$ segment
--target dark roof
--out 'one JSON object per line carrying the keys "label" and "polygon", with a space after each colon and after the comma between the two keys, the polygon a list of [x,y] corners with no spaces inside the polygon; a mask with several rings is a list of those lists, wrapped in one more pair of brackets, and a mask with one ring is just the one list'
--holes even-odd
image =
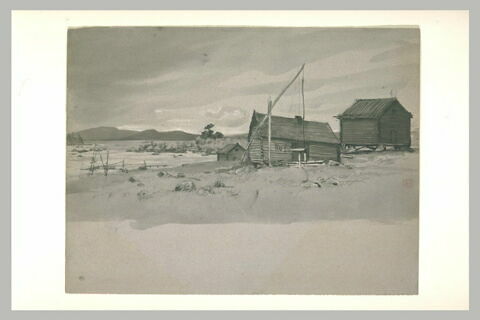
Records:
{"label": "dark roof", "polygon": [[[275,138],[304,141],[303,132],[302,118],[292,118],[276,116],[272,116],[271,133],[273,138]],[[331,143],[336,144],[340,142],[333,132],[329,124],[325,122],[304,121],[305,135],[305,141]],[[252,121],[255,127],[266,115],[254,111],[252,118]],[[257,134],[263,137],[268,137],[268,126],[266,121],[265,124],[259,129]]]}
{"label": "dark roof", "polygon": [[356,99],[352,106],[347,109],[341,114],[336,117],[339,118],[350,118],[377,119],[382,116],[387,109],[396,104],[400,105],[404,109],[408,114],[408,112],[399,102],[396,98],[381,98],[377,99]]}
{"label": "dark roof", "polygon": [[229,153],[231,151],[238,145],[241,149],[246,150],[238,143],[234,143],[236,144],[228,144],[223,147],[217,151],[217,153],[222,154]]}

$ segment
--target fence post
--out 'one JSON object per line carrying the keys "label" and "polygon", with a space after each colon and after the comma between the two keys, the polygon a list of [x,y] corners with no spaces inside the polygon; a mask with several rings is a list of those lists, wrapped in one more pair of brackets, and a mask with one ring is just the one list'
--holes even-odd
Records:
{"label": "fence post", "polygon": [[104,170],[105,173],[105,164],[104,164],[102,155],[100,152],[100,158],[102,165],[103,168]]}
{"label": "fence post", "polygon": [[108,169],[109,163],[109,152],[107,149],[107,156],[105,170],[105,176],[106,176],[108,175],[108,171],[109,167]]}
{"label": "fence post", "polygon": [[93,175],[94,174],[95,166],[95,161],[96,163],[95,156],[95,151],[93,151],[91,162],[90,169],[90,175]]}

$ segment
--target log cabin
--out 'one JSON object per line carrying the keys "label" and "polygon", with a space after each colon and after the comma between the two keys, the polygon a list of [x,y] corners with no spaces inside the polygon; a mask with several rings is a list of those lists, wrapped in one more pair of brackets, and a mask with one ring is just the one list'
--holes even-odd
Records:
{"label": "log cabin", "polygon": [[379,147],[393,146],[396,149],[410,148],[411,143],[410,124],[412,116],[396,98],[381,98],[379,99],[358,99],[347,109],[341,114],[336,116],[340,121],[340,140],[343,147],[347,149],[365,147],[372,149]]}
{"label": "log cabin", "polygon": [[246,149],[239,144],[240,143],[236,143],[234,144],[228,144],[224,146],[224,147],[217,151],[217,161],[234,161],[241,160],[243,155],[246,150]]}
{"label": "log cabin", "polygon": [[[277,116],[271,116],[271,131],[270,158],[272,163],[279,164],[291,162],[300,160],[305,161],[328,160],[340,161],[340,143],[328,123],[309,121],[304,121],[302,117],[298,116],[292,118]],[[268,163],[268,127],[266,123],[262,126],[258,127],[261,122],[267,115],[254,111],[251,120],[248,137],[249,144],[248,153],[248,159],[254,163]]]}

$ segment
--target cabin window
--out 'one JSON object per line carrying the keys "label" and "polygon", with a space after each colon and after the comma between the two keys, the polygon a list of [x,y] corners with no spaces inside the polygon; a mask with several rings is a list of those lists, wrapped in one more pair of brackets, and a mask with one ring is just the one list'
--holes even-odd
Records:
{"label": "cabin window", "polygon": [[275,150],[278,151],[283,152],[288,151],[288,146],[284,144],[275,144]]}

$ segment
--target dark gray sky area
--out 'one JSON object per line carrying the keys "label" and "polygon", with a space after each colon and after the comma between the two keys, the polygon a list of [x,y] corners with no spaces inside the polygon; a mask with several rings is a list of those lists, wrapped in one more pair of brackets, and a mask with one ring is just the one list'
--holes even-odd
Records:
{"label": "dark gray sky area", "polygon": [[[219,131],[230,134],[247,132],[252,110],[266,112],[268,98],[276,96],[304,63],[306,119],[329,122],[334,129],[338,129],[338,122],[334,117],[353,103],[354,99],[396,96],[413,115],[413,127],[418,127],[419,118],[420,35],[418,29],[394,28],[387,29],[331,28],[129,28],[83,28],[70,30],[68,38],[68,96],[67,106],[68,132],[99,126],[113,126],[126,129],[140,130],[153,128],[162,131],[179,129],[190,132],[200,132],[206,123],[213,122]],[[274,115],[291,116],[301,113],[301,81],[296,81],[274,109]]]}

